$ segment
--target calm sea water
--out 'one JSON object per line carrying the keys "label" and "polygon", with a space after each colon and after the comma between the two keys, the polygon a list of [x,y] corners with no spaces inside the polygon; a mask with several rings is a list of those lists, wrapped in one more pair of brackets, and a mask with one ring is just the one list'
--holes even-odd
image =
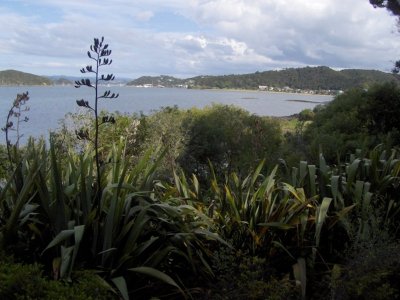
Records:
{"label": "calm sea water", "polygon": [[[123,113],[141,112],[148,114],[163,107],[176,105],[180,108],[187,109],[193,107],[201,108],[214,103],[233,105],[237,106],[257,115],[278,116],[285,116],[297,113],[306,108],[312,108],[322,102],[330,101],[332,96],[309,95],[278,93],[271,93],[263,91],[234,91],[200,90],[164,88],[109,87],[111,91],[120,94],[119,98],[111,100],[105,99],[100,100],[99,104],[101,109]],[[4,127],[8,111],[16,94],[28,91],[30,96],[28,103],[30,110],[26,115],[30,118],[28,123],[22,123],[21,130],[24,135],[22,142],[29,136],[48,136],[49,131],[58,128],[59,121],[69,112],[78,112],[76,100],[83,99],[93,102],[93,90],[85,87],[77,89],[72,86],[55,86],[51,87],[25,86],[23,87],[0,87],[0,127]],[[4,133],[0,132],[0,143],[4,143]],[[287,100],[295,100],[314,101],[311,103],[293,101]]]}

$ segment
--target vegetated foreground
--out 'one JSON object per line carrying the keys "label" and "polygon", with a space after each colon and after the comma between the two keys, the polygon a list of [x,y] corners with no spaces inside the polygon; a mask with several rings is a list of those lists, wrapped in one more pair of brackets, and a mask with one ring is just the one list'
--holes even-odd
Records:
{"label": "vegetated foreground", "polygon": [[[49,144],[32,140],[23,148],[7,133],[23,120],[29,94],[19,95],[14,102],[5,126],[7,145],[2,148],[0,198],[0,299],[148,299],[152,297],[167,299],[193,298],[199,299],[394,299],[400,296],[399,216],[400,130],[397,118],[400,111],[400,90],[396,85],[388,83],[365,90],[352,90],[336,97],[330,104],[301,112],[296,119],[290,121],[256,116],[233,106],[216,105],[203,109],[180,110],[176,108],[165,108],[151,115],[110,115],[100,112],[97,105],[83,99],[76,102],[93,113],[89,115],[67,115],[63,128],[51,135]],[[96,39],[90,51],[100,55],[93,61],[100,66],[110,64],[103,58],[110,54],[103,39]],[[82,79],[76,86],[86,85],[96,91],[96,83]],[[95,94],[95,104],[103,96]],[[95,78],[112,80],[112,76]],[[88,66],[83,71],[97,70]]]}

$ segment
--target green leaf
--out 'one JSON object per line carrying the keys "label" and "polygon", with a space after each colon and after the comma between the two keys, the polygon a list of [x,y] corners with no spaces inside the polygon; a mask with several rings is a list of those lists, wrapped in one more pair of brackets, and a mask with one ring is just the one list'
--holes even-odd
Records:
{"label": "green leaf", "polygon": [[122,277],[116,277],[111,279],[111,280],[117,288],[121,294],[122,298],[125,300],[129,300],[129,296],[126,282],[124,278],[124,277],[120,276]]}
{"label": "green leaf", "polygon": [[329,198],[325,197],[320,205],[317,210],[316,223],[316,230],[315,235],[316,243],[317,247],[319,245],[320,235],[322,227],[323,224],[326,218],[329,207],[332,200],[333,199]]}
{"label": "green leaf", "polygon": [[64,230],[59,233],[48,245],[42,252],[41,254],[42,254],[48,249],[64,241],[73,235],[74,235],[75,231],[76,230],[70,229],[68,230]]}
{"label": "green leaf", "polygon": [[288,230],[294,228],[294,226],[292,225],[281,222],[271,222],[267,223],[261,223],[257,224],[258,226],[265,227],[271,227],[283,230]]}
{"label": "green leaf", "polygon": [[144,267],[139,267],[127,269],[130,271],[143,274],[157,279],[165,283],[175,287],[180,291],[183,296],[185,296],[184,292],[174,280],[168,275],[156,269],[148,267],[142,266]]}
{"label": "green leaf", "polygon": [[309,177],[310,188],[311,194],[312,197],[316,195],[316,166],[314,165],[308,165]]}
{"label": "green leaf", "polygon": [[73,251],[75,247],[73,246],[67,247],[61,246],[61,259],[60,276],[61,278],[65,278],[69,277],[69,271],[71,268],[72,258],[71,258]]}
{"label": "green leaf", "polygon": [[289,256],[290,257],[294,260],[295,260],[295,257],[291,254],[287,248],[283,246],[280,242],[276,241],[272,241],[273,244],[278,248],[280,248],[286,252]]}
{"label": "green leaf", "polygon": [[297,263],[293,265],[293,272],[297,285],[298,283],[301,287],[302,293],[302,299],[305,299],[306,293],[306,285],[307,281],[306,268],[306,263],[304,258],[298,258]]}

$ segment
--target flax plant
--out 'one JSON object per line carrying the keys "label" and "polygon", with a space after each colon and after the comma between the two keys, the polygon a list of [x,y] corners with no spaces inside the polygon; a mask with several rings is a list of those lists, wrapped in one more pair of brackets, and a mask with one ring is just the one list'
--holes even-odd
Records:
{"label": "flax plant", "polygon": [[35,204],[35,221],[30,227],[35,229],[36,240],[42,240],[40,253],[35,254],[45,261],[51,261],[54,278],[68,279],[73,271],[83,266],[99,270],[99,274],[117,289],[124,299],[128,299],[130,291],[128,287],[141,285],[145,288],[149,281],[160,281],[186,297],[187,292],[184,287],[189,266],[190,273],[208,277],[213,275],[206,258],[210,255],[207,244],[221,240],[212,230],[212,225],[208,217],[182,199],[169,197],[160,198],[156,188],[155,173],[162,156],[150,151],[132,168],[125,158],[125,145],[122,139],[119,144],[113,146],[102,175],[104,187],[100,204],[101,215],[96,215],[97,208],[94,204],[96,192],[93,187],[94,157],[90,152],[76,154],[72,150],[62,166],[57,160],[54,144],[50,143],[49,157],[41,162],[35,174],[30,176],[32,182],[28,187],[34,198],[24,197],[24,203]]}

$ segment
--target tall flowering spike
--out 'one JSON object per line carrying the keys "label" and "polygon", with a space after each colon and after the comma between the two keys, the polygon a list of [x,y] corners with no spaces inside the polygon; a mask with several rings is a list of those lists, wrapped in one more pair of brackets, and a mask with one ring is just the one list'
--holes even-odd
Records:
{"label": "tall flowering spike", "polygon": [[89,48],[90,49],[87,53],[88,58],[94,61],[94,65],[88,65],[80,70],[83,73],[93,73],[95,78],[86,78],[75,81],[75,87],[79,88],[82,86],[86,86],[94,89],[94,105],[90,105],[89,102],[83,99],[76,101],[78,106],[89,109],[94,112],[95,126],[95,134],[94,139],[89,138],[89,133],[85,130],[76,131],[77,139],[85,139],[93,142],[95,150],[96,169],[97,177],[97,195],[94,204],[99,210],[99,205],[102,193],[100,160],[99,157],[99,126],[106,123],[115,123],[115,119],[111,116],[107,116],[101,119],[100,119],[99,114],[98,99],[111,99],[116,98],[120,95],[110,92],[112,91],[106,91],[103,95],[99,95],[99,83],[102,81],[111,81],[115,78],[113,74],[108,74],[106,75],[100,74],[100,67],[107,65],[111,65],[112,61],[111,59],[105,58],[111,55],[111,51],[108,44],[104,43],[104,37],[94,38],[93,43]]}

